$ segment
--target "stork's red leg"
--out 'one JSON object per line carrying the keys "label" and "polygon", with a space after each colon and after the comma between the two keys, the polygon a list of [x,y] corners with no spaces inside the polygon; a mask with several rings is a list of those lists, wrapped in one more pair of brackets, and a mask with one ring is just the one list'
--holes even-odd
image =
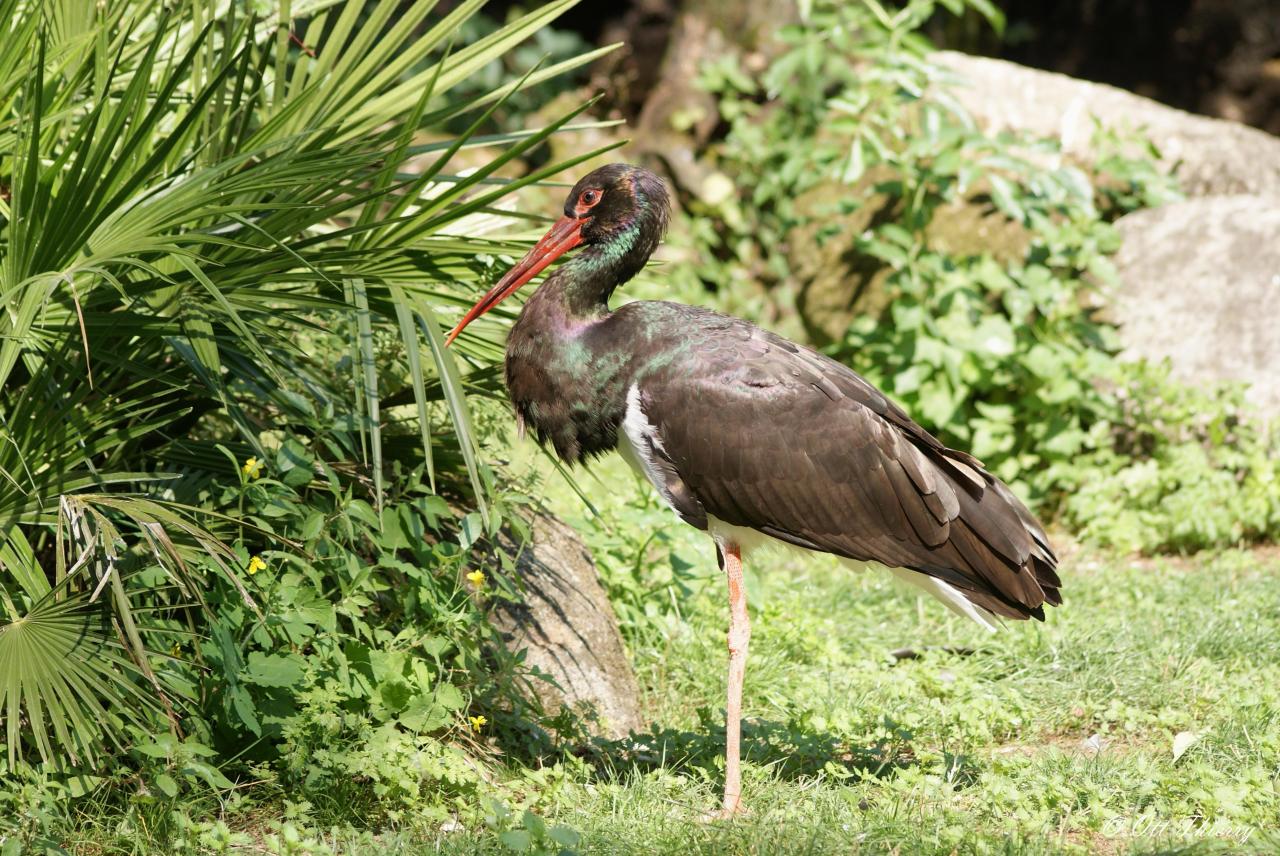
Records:
{"label": "stork's red leg", "polygon": [[724,798],[721,817],[730,817],[741,811],[741,776],[740,759],[741,703],[750,631],[741,557],[738,545],[726,542],[721,545],[729,593],[730,625],[727,638],[729,657],[726,715],[726,754]]}

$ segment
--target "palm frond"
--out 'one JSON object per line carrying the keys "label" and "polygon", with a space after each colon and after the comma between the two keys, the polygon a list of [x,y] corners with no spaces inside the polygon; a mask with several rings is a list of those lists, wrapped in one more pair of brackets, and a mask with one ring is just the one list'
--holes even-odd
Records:
{"label": "palm frond", "polygon": [[[0,705],[9,752],[88,761],[118,740],[124,724],[155,720],[178,693],[166,678],[136,604],[159,596],[127,569],[161,567],[167,607],[198,608],[211,574],[232,588],[250,611],[258,609],[220,532],[253,530],[251,520],[195,505],[205,486],[235,470],[225,455],[265,454],[271,436],[318,436],[354,413],[350,443],[336,435],[329,448],[346,449],[382,496],[387,443],[383,387],[407,388],[431,486],[470,496],[487,513],[486,484],[466,395],[497,391],[492,350],[473,337],[461,344],[470,372],[464,377],[442,344],[437,313],[470,300],[487,274],[488,255],[514,246],[500,235],[471,236],[466,225],[501,213],[505,198],[592,155],[546,166],[515,180],[498,176],[554,134],[599,126],[576,121],[581,107],[542,128],[474,136],[514,92],[590,61],[594,53],[539,69],[475,98],[451,90],[566,10],[575,0],[547,3],[468,45],[459,29],[482,5],[470,0],[438,15],[431,0],[297,0],[290,20],[250,20],[231,2],[113,0],[104,4],[0,0],[0,179],[8,201],[0,201]],[[391,339],[410,354],[401,379],[380,368],[381,343]],[[458,152],[482,144],[498,147],[490,162],[466,174],[453,163]],[[422,132],[468,114],[471,128],[452,140],[423,142]],[[352,363],[344,370],[321,357],[347,333]],[[430,156],[423,172],[409,166]]]}

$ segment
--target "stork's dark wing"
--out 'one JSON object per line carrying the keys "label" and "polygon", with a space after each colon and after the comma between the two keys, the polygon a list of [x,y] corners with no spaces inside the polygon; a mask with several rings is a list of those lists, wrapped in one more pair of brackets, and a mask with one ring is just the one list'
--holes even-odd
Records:
{"label": "stork's dark wing", "polygon": [[1042,603],[1061,603],[1055,556],[1040,525],[1010,490],[969,455],[946,448],[850,368],[744,322],[706,313],[688,315],[683,346],[667,364],[639,379],[640,406],[656,434],[653,450],[709,515],[809,549],[916,570],[950,583],[976,604],[996,614],[1012,618],[1043,617]]}

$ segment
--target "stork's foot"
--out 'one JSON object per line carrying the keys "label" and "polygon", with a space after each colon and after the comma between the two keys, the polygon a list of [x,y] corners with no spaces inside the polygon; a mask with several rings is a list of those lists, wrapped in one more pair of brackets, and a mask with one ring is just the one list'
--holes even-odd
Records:
{"label": "stork's foot", "polygon": [[739,799],[731,806],[722,807],[717,814],[718,820],[731,820],[740,817],[750,816],[751,812]]}
{"label": "stork's foot", "polygon": [[735,820],[736,819],[750,816],[751,812],[739,799],[732,807],[726,806],[716,811],[708,812],[701,815],[699,819],[702,823],[712,823]]}

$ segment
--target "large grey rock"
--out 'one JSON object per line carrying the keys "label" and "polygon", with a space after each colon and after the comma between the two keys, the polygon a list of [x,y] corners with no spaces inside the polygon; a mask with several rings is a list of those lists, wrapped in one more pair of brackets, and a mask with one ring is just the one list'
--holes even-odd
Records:
{"label": "large grey rock", "polygon": [[612,608],[598,578],[589,550],[569,526],[547,513],[537,513],[531,521],[530,539],[523,545],[506,532],[499,539],[499,547],[517,557],[516,569],[525,591],[524,603],[498,603],[490,617],[511,652],[527,651],[525,663],[549,674],[559,686],[535,680],[533,688],[549,712],[566,707],[593,720],[594,730],[606,737],[620,737],[642,727],[638,685],[625,651]]}
{"label": "large grey rock", "polygon": [[935,53],[935,59],[967,84],[948,90],[983,126],[992,130],[1012,129],[1060,139],[1065,152],[1088,160],[1095,116],[1107,127],[1142,129],[1161,151],[1165,165],[1175,167],[1185,190],[1191,196],[1238,194],[1280,195],[1280,138],[1235,122],[1196,116],[1107,85],[1088,82],[1003,61],[947,51]]}
{"label": "large grey rock", "polygon": [[1280,198],[1239,195],[1189,200],[1127,215],[1116,222],[1124,240],[1116,261],[1123,284],[1107,311],[1120,328],[1127,356],[1170,360],[1174,375],[1186,380],[1238,380],[1250,383],[1249,399],[1272,418],[1280,412]]}

